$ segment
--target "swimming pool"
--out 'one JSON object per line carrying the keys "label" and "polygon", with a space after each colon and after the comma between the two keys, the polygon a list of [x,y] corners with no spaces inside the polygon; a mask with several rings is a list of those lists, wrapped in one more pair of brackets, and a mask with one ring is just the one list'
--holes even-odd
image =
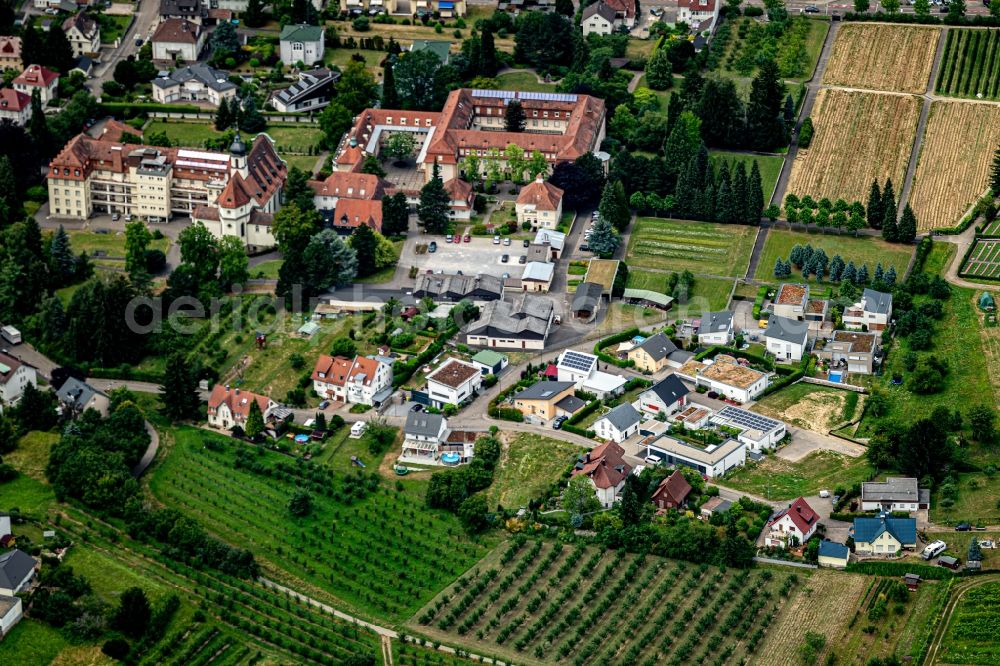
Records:
{"label": "swimming pool", "polygon": [[843,378],[843,373],[840,371],[830,371],[828,374],[828,379],[830,382],[841,383]]}
{"label": "swimming pool", "polygon": [[457,453],[452,452],[448,452],[441,455],[441,459],[442,463],[449,465],[453,465],[458,464],[462,457]]}

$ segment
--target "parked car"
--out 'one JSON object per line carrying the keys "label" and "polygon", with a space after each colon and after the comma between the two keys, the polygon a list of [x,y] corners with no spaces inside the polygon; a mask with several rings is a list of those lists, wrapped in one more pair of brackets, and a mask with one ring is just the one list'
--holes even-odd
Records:
{"label": "parked car", "polygon": [[527,255],[520,255],[518,263],[523,265],[526,264],[527,259]]}
{"label": "parked car", "polygon": [[569,418],[566,416],[558,416],[554,421],[552,427],[556,430],[561,430],[563,423]]}
{"label": "parked car", "polygon": [[424,408],[423,404],[414,404],[411,408],[410,412],[422,412]]}
{"label": "parked car", "polygon": [[445,236],[445,242],[448,243],[452,243],[453,241],[453,236],[450,234],[449,234]]}
{"label": "parked car", "polygon": [[464,237],[463,241],[467,243],[471,242],[471,236],[468,234],[467,233]]}
{"label": "parked car", "polygon": [[504,263],[508,263],[509,261],[509,254],[503,254],[501,258],[501,262]]}
{"label": "parked car", "polygon": [[437,248],[437,244],[435,241],[431,241],[428,246],[428,253],[432,253],[436,252]]}
{"label": "parked car", "polygon": [[985,549],[992,549],[996,548],[996,543],[992,540],[983,540],[978,542],[980,546],[980,548]]}
{"label": "parked car", "polygon": [[644,460],[645,463],[649,465],[654,466],[658,465],[661,461],[659,457],[653,456],[647,456]]}
{"label": "parked car", "polygon": [[503,244],[506,246],[510,246],[511,244],[511,239],[508,237],[507,237],[503,239]]}
{"label": "parked car", "polygon": [[963,522],[956,525],[954,529],[957,531],[971,531],[971,526],[968,522]]}
{"label": "parked car", "polygon": [[719,394],[717,392],[713,391],[708,391],[706,395],[710,398],[713,399],[717,399],[719,398]]}
{"label": "parked car", "polygon": [[929,560],[939,555],[946,550],[947,545],[944,541],[936,540],[926,546],[924,550],[921,553],[921,557],[925,560]]}
{"label": "parked car", "polygon": [[329,405],[330,404],[329,400],[323,400],[319,405],[319,409],[321,410],[325,410]]}
{"label": "parked car", "polygon": [[499,235],[495,235],[493,238],[493,244],[499,244],[501,243],[501,239]]}
{"label": "parked car", "polygon": [[818,7],[814,5],[809,5],[804,8],[804,12],[807,13],[819,13],[819,10],[820,11]]}
{"label": "parked car", "polygon": [[526,248],[530,247],[530,242],[528,239],[524,239],[523,242],[523,247]]}

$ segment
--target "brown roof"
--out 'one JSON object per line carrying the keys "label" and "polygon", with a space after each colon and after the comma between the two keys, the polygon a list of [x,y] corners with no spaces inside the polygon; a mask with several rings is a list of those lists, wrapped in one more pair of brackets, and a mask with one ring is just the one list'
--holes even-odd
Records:
{"label": "brown roof", "polygon": [[833,340],[839,342],[849,342],[851,345],[851,350],[857,352],[870,352],[874,351],[875,343],[875,334],[871,333],[848,331],[835,331]]}
{"label": "brown roof", "polygon": [[805,311],[810,314],[823,314],[827,309],[828,302],[824,300],[809,300]]}
{"label": "brown roof", "polygon": [[536,180],[527,186],[521,189],[516,204],[524,204],[533,205],[539,210],[554,211],[558,209],[564,194],[563,190],[545,181],[539,176]]}
{"label": "brown roof", "polygon": [[[624,15],[629,18],[634,17],[636,13],[636,5],[635,0],[604,0],[604,3],[616,12]],[[711,2],[714,4],[714,0],[708,0]]]}
{"label": "brown roof", "polygon": [[349,374],[349,378],[353,380],[360,375],[364,375],[364,379],[362,383],[367,386],[370,385],[376,374],[378,369],[379,361],[365,357],[359,356],[355,359]]}
{"label": "brown roof", "polygon": [[59,78],[59,74],[40,65],[33,65],[28,66],[13,82],[15,84],[37,87],[47,87],[55,80]]}
{"label": "brown roof", "polygon": [[353,361],[344,357],[334,357],[327,355],[321,355],[317,360],[311,379],[326,383],[341,386],[343,386],[346,382],[352,369]]}
{"label": "brown roof", "polygon": [[324,180],[310,180],[308,184],[314,191],[317,196],[344,197],[358,199],[379,199],[385,195],[385,183],[377,176],[371,174],[335,171]]}
{"label": "brown roof", "polygon": [[234,173],[219,196],[217,202],[221,208],[232,209],[239,208],[248,205],[251,201],[251,197],[245,186],[242,175],[238,173]]}
{"label": "brown roof", "polygon": [[452,201],[461,201],[467,203],[471,200],[473,192],[472,185],[463,180],[456,178],[452,178],[445,182],[443,185],[451,200]]}
{"label": "brown roof", "polygon": [[143,134],[142,129],[137,129],[118,121],[114,119],[109,119],[103,126],[100,138],[107,141],[120,142],[122,135],[126,132],[142,138]]}
{"label": "brown roof", "polygon": [[192,213],[192,219],[196,220],[219,221],[220,215],[218,207],[212,206],[200,205],[195,207]]}
{"label": "brown roof", "polygon": [[0,57],[7,59],[15,58],[19,59],[21,56],[21,37],[2,36],[0,39]]}
{"label": "brown roof", "polygon": [[589,477],[597,488],[605,489],[617,486],[631,471],[631,467],[624,460],[624,449],[612,440],[594,448],[586,456],[585,462],[577,469],[572,472],[573,476],[583,474]]}
{"label": "brown roof", "polygon": [[357,228],[363,224],[380,233],[382,225],[382,202],[377,200],[355,199],[342,198],[337,201],[333,217],[333,224],[337,227],[346,227]]}
{"label": "brown roof", "polygon": [[815,524],[819,516],[808,504],[803,497],[799,497],[786,509],[779,511],[772,516],[767,525],[771,525],[777,522],[787,515],[802,534],[807,534]]}
{"label": "brown roof", "polygon": [[200,25],[186,19],[166,19],[159,24],[152,38],[152,42],[197,44],[202,30]]}
{"label": "brown roof", "polygon": [[452,388],[456,388],[476,375],[481,374],[481,371],[475,367],[461,362],[456,359],[450,359],[450,360],[428,376],[428,379]]}
{"label": "brown roof", "polygon": [[687,8],[693,12],[714,12],[715,4],[715,0],[678,0],[677,4],[678,6]]}
{"label": "brown roof", "polygon": [[0,352],[0,364],[10,369],[6,372],[0,371],[0,384],[6,384],[16,371],[23,365],[28,365],[8,354]]}
{"label": "brown roof", "polygon": [[93,38],[97,32],[98,26],[97,22],[85,15],[82,10],[75,15],[66,19],[62,25],[63,32],[69,32],[74,26],[78,29],[82,35],[88,39]]}
{"label": "brown roof", "polygon": [[236,419],[244,420],[249,414],[251,400],[256,400],[263,414],[267,411],[270,401],[268,397],[239,389],[232,389],[224,385],[216,384],[213,389],[208,400],[208,414],[215,414],[223,404],[227,404]]}
{"label": "brown roof", "polygon": [[747,389],[766,375],[761,372],[738,364],[732,357],[719,355],[711,365],[705,366],[700,372],[701,376],[732,386],[743,389]]}
{"label": "brown roof", "polygon": [[661,499],[668,499],[673,501],[673,503],[678,505],[683,503],[693,489],[679,470],[675,470],[671,475],[662,480],[652,496],[654,502]]}
{"label": "brown roof", "polygon": [[778,293],[776,303],[783,305],[798,305],[802,303],[806,296],[807,288],[805,285],[786,283],[781,286]]}

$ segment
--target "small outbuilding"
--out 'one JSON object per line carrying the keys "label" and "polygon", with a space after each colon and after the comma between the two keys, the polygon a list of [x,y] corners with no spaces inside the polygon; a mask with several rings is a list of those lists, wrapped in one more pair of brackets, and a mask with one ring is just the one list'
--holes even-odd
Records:
{"label": "small outbuilding", "polygon": [[825,540],[820,543],[818,554],[818,564],[821,566],[841,569],[846,567],[849,561],[850,550],[846,545],[828,540]]}

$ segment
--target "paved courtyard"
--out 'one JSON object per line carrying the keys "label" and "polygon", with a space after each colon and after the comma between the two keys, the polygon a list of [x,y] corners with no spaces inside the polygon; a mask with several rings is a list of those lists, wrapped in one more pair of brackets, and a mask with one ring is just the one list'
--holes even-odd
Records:
{"label": "paved courtyard", "polygon": [[[399,263],[403,270],[408,270],[410,266],[418,266],[421,272],[429,270],[453,274],[460,270],[464,275],[487,274],[499,277],[506,273],[515,278],[520,278],[525,266],[518,263],[519,259],[527,250],[520,241],[515,240],[508,246],[493,244],[492,237],[472,237],[468,243],[446,243],[443,236],[419,235],[409,237],[404,246]],[[432,241],[437,242],[437,252],[418,255],[415,250],[417,244],[426,244]],[[510,255],[507,263],[502,263],[501,259],[504,254]]]}

